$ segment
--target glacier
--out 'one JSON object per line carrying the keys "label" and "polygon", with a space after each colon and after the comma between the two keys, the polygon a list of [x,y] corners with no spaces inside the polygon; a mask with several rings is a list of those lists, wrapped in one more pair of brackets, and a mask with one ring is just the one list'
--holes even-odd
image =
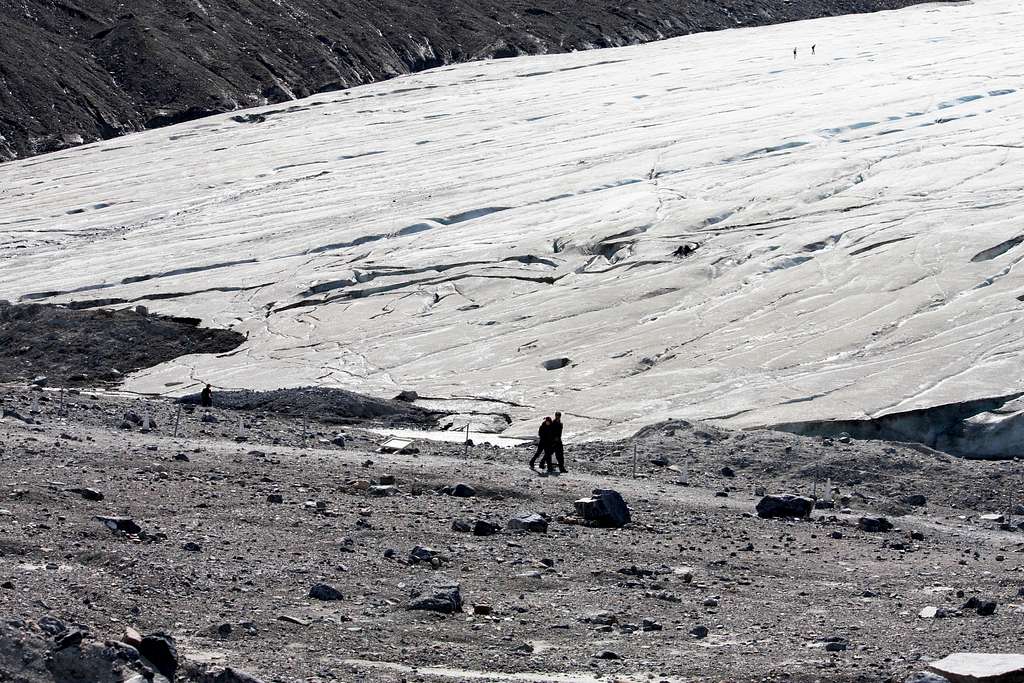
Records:
{"label": "glacier", "polygon": [[263,389],[317,384],[388,396],[415,389],[428,405],[509,414],[509,434],[529,434],[537,416],[562,410],[572,436],[619,436],[665,419],[707,420],[737,428],[821,420],[860,420],[1023,392],[1024,252],[1024,5],[1012,0],[981,0],[696,35],[642,46],[464,64],[280,105],[223,115],[0,166],[0,297],[22,302],[136,304],[244,332],[249,339],[238,351],[219,356],[189,356],[127,377],[128,390],[179,396],[208,381],[218,387]]}

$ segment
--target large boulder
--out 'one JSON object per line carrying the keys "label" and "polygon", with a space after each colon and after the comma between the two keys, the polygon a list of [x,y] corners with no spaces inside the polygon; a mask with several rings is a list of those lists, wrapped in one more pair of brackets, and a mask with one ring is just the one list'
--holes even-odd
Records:
{"label": "large boulder", "polygon": [[423,590],[414,595],[407,604],[407,610],[416,610],[431,611],[446,614],[450,614],[462,611],[463,603],[459,584],[433,586]]}
{"label": "large boulder", "polygon": [[544,516],[539,513],[533,512],[522,512],[510,519],[507,526],[509,530],[518,531],[524,531],[540,533],[546,533],[548,529],[548,521]]}
{"label": "large boulder", "polygon": [[926,668],[930,671],[944,677],[952,683],[1024,683],[1024,654],[961,653],[955,653],[931,664]]}
{"label": "large boulder", "polygon": [[814,507],[814,501],[810,498],[788,494],[780,495],[766,495],[756,504],[756,510],[759,517],[764,518],[805,518],[809,517]]}
{"label": "large boulder", "polygon": [[861,530],[868,532],[883,532],[893,530],[893,525],[886,517],[861,517],[858,522],[858,525]]}
{"label": "large boulder", "polygon": [[629,508],[620,494],[613,490],[595,489],[591,497],[575,501],[574,506],[578,516],[595,526],[618,528],[627,525],[631,520]]}

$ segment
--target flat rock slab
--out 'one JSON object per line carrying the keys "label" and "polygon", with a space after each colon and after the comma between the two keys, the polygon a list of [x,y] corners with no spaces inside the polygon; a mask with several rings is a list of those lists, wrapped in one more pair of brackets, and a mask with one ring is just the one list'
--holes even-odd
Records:
{"label": "flat rock slab", "polygon": [[943,676],[953,683],[1024,683],[1024,654],[966,653],[955,653],[929,665],[928,670]]}

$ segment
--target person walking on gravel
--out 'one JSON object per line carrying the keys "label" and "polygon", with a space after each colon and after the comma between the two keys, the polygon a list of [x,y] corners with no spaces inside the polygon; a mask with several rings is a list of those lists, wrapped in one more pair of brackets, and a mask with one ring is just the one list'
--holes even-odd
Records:
{"label": "person walking on gravel", "polygon": [[207,408],[212,407],[212,390],[211,385],[207,384],[201,392],[200,397],[200,403],[201,407]]}
{"label": "person walking on gravel", "polygon": [[530,468],[534,469],[538,458],[543,454],[540,464],[542,473],[551,469],[551,457],[554,449],[552,441],[552,420],[550,416],[546,416],[543,420],[538,430],[538,439],[537,448],[535,453],[529,464]]}
{"label": "person walking on gravel", "polygon": [[[554,454],[557,462],[558,469],[562,474],[567,472],[564,463],[564,448],[562,440],[563,429],[563,425],[560,412],[556,412],[552,424],[551,431]],[[553,469],[554,465],[551,462],[549,456],[549,469]]]}

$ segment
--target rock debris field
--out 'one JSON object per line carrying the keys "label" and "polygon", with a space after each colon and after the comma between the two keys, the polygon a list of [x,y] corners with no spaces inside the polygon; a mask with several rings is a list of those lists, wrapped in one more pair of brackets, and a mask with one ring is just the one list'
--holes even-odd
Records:
{"label": "rock debris field", "polygon": [[813,439],[772,432],[732,432],[681,421],[654,425],[624,441],[568,443],[568,475],[542,478],[525,466],[533,448],[474,447],[419,441],[412,452],[380,454],[371,418],[342,425],[290,416],[270,400],[248,410],[199,408],[166,401],[5,385],[0,391],[4,414],[0,427],[0,681],[117,681],[269,682],[386,681],[902,681],[953,652],[1012,652],[1024,614],[1024,536],[1018,524],[1024,479],[1017,462],[965,461],[924,449],[881,442]]}

